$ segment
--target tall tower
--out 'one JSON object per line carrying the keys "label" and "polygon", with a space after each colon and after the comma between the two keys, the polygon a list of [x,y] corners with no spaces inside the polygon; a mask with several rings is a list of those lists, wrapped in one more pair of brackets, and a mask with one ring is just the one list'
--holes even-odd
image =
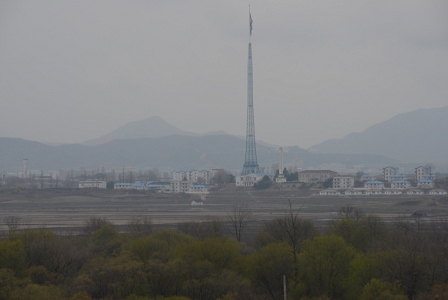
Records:
{"label": "tall tower", "polygon": [[[251,42],[249,42],[248,55],[248,69],[247,104],[247,117],[246,140],[246,145],[245,160],[243,168],[241,175],[245,175],[253,173],[259,173],[259,167],[257,161],[256,149],[255,134],[254,118],[253,101],[253,76],[252,55],[252,51]],[[252,31],[252,19],[250,15],[250,36]]]}
{"label": "tall tower", "polygon": [[24,179],[28,178],[28,159],[26,158],[24,159],[23,160],[24,169],[23,172],[23,178],[26,178]]}
{"label": "tall tower", "polygon": [[283,170],[283,150],[281,146],[279,149],[279,173],[277,179],[276,177],[276,182],[279,183],[281,183],[286,182],[286,178],[284,177]]}

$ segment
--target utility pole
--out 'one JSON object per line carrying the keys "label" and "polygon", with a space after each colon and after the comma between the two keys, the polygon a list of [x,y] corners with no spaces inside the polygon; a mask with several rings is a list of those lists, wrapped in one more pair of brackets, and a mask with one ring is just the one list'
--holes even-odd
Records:
{"label": "utility pole", "polygon": [[283,288],[284,296],[284,300],[287,300],[286,283],[286,277],[287,276],[283,275]]}

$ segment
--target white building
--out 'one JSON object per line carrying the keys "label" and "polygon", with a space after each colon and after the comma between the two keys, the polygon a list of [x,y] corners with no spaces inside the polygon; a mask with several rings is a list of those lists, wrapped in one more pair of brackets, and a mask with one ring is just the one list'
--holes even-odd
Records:
{"label": "white building", "polygon": [[415,171],[416,181],[423,180],[427,180],[428,178],[426,177],[425,179],[424,175],[431,175],[431,167],[427,166],[420,166],[416,168],[415,167]]}
{"label": "white building", "polygon": [[189,185],[187,192],[185,193],[192,194],[209,194],[207,186],[203,185],[191,185],[190,187]]}
{"label": "white building", "polygon": [[95,188],[106,189],[107,187],[107,183],[106,181],[92,180],[87,180],[83,181],[79,181],[78,187],[81,188]]}
{"label": "white building", "polygon": [[409,181],[403,180],[398,180],[396,181],[392,181],[391,184],[391,189],[406,189],[411,188],[411,183]]}
{"label": "white building", "polygon": [[440,189],[434,189],[436,190],[432,190],[428,193],[431,195],[447,195],[447,191]]}
{"label": "white building", "polygon": [[384,194],[387,195],[401,195],[403,192],[401,190],[393,189],[385,189]]}
{"label": "white building", "polygon": [[388,166],[383,168],[383,176],[384,180],[391,182],[390,176],[398,174],[398,167],[392,166]]}
{"label": "white building", "polygon": [[389,180],[388,180],[389,182],[398,181],[406,181],[407,179],[407,175],[403,174],[394,174],[396,175],[391,175],[389,176]]}
{"label": "white building", "polygon": [[367,181],[369,182],[365,182],[364,187],[367,189],[384,189],[384,182],[378,181]]}
{"label": "white building", "polygon": [[354,187],[354,177],[348,176],[336,176],[334,177],[333,178],[333,183],[332,185],[333,189],[349,189]]}
{"label": "white building", "polygon": [[362,182],[369,181],[374,181],[376,180],[376,176],[372,174],[364,174],[360,177],[360,181],[364,181]]}
{"label": "white building", "polygon": [[115,183],[114,185],[114,189],[132,189],[132,184],[130,183]]}
{"label": "white building", "polygon": [[193,183],[189,181],[181,180],[176,180],[172,179],[174,180],[170,180],[171,190],[171,192],[176,193],[185,193],[188,191],[189,185],[190,187]]}
{"label": "white building", "polygon": [[265,176],[271,177],[272,176],[267,174],[261,173],[254,173],[252,174],[242,175],[236,176],[236,186],[254,186],[254,184],[263,179],[264,175]]}
{"label": "white building", "polygon": [[332,178],[337,175],[337,172],[336,172],[329,170],[307,170],[299,172],[298,173],[298,182],[305,183],[311,183],[324,182],[328,179]]}
{"label": "white building", "polygon": [[319,194],[322,195],[338,195],[342,194],[338,191],[334,189],[327,189],[320,191]]}
{"label": "white building", "polygon": [[173,180],[177,181],[186,179],[186,181],[189,181],[194,183],[209,184],[210,182],[210,173],[208,170],[200,169],[198,170],[177,170],[173,171],[172,176]]}
{"label": "white building", "polygon": [[434,181],[432,180],[419,180],[417,183],[417,187],[422,188],[433,188],[434,186]]}
{"label": "white building", "polygon": [[424,193],[424,191],[415,189],[411,189],[413,190],[408,190],[407,193],[409,195],[423,195]]}

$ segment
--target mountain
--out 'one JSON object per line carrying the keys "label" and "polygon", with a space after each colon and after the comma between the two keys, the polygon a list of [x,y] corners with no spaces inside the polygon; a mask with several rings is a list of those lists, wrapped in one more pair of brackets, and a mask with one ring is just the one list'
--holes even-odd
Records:
{"label": "mountain", "polygon": [[173,126],[166,122],[161,118],[157,116],[153,116],[143,120],[130,122],[118,128],[107,134],[97,138],[82,143],[83,145],[92,146],[100,145],[116,139],[127,139],[150,138],[158,138],[164,136],[175,135],[198,136],[198,134],[193,133],[184,131],[178,128]]}
{"label": "mountain", "polygon": [[334,153],[349,154],[362,153],[383,155],[392,158],[405,162],[416,163],[448,163],[448,106],[444,107],[431,109],[421,109],[407,113],[397,115],[386,121],[374,125],[359,133],[351,133],[341,139],[331,139],[319,144],[310,147],[309,150],[320,153]]}
{"label": "mountain", "polygon": [[[150,138],[156,138],[173,135],[190,136],[207,136],[230,135],[222,130],[200,134],[184,131],[168,123],[158,116],[153,116],[146,119],[127,123],[124,125],[105,135],[82,143],[82,145],[93,146],[101,145],[116,139],[127,139]],[[277,146],[261,141],[257,141],[258,144],[270,147],[277,147]],[[63,144],[56,144],[46,143],[47,145],[58,146]],[[246,136],[236,136],[239,138],[245,140]]]}
{"label": "mountain", "polygon": [[[157,138],[125,139],[117,139],[98,146],[88,146],[77,144],[54,146],[46,145],[41,143],[14,138],[0,138],[0,171],[13,172],[19,172],[23,169],[22,160],[27,157],[29,161],[29,170],[88,169],[96,169],[103,166],[109,170],[113,168],[119,169],[123,166],[144,169],[156,167],[163,169],[216,168],[223,168],[233,171],[241,170],[244,161],[245,141],[237,137],[224,135],[186,136],[173,135]],[[357,155],[312,153],[296,146],[285,148],[284,163],[295,162],[301,167],[305,168],[330,163],[343,163],[349,167],[356,164],[373,165],[382,165],[391,164],[396,161],[380,155],[369,155],[363,154]],[[261,145],[257,145],[258,162],[260,166],[270,166],[278,161],[278,148]]]}

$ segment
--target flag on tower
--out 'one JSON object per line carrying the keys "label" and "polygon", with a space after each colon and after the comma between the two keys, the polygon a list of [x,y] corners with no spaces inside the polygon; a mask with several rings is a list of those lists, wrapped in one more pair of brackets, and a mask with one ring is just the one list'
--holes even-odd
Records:
{"label": "flag on tower", "polygon": [[250,35],[252,35],[252,24],[253,22],[251,17],[251,13],[249,13],[250,21]]}

